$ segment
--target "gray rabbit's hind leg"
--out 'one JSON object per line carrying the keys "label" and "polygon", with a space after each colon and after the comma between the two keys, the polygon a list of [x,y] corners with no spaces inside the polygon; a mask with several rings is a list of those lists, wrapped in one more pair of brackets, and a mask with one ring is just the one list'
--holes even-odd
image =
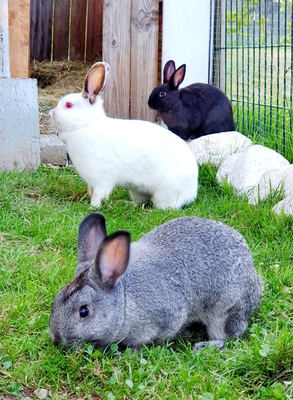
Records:
{"label": "gray rabbit's hind leg", "polygon": [[234,338],[234,339],[243,335],[243,334],[247,328],[248,324],[248,319],[251,313],[250,310],[247,310],[246,307],[240,304],[239,306],[236,305],[231,309],[229,314],[226,320],[225,327],[225,332],[228,338],[229,337]]}
{"label": "gray rabbit's hind leg", "polygon": [[223,349],[226,341],[224,340],[211,340],[209,341],[199,342],[194,345],[193,350],[193,351],[197,351],[206,347],[210,346],[219,348],[220,350]]}
{"label": "gray rabbit's hind leg", "polygon": [[223,349],[226,341],[230,338],[236,339],[238,337],[242,336],[246,329],[247,329],[249,313],[246,307],[240,302],[235,304],[232,308],[230,308],[227,316],[221,318],[220,316],[209,319],[207,326],[207,330],[210,341],[196,343],[193,350],[197,351],[198,350],[208,346],[215,346],[219,348],[219,349]]}

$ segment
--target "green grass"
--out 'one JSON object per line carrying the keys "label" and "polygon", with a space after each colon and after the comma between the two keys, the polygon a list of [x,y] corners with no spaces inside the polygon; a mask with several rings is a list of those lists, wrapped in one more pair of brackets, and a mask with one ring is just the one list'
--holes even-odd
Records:
{"label": "green grass", "polygon": [[193,204],[179,211],[164,211],[133,206],[126,190],[117,189],[101,209],[106,218],[109,232],[119,229],[129,229],[134,241],[156,226],[181,215],[195,215],[220,220],[236,228],[244,235],[252,250],[257,270],[264,277],[265,287],[261,308],[251,318],[250,325],[243,338],[229,343],[223,351],[209,347],[197,353],[192,352],[192,342],[196,339],[190,336],[180,337],[162,347],[144,347],[140,353],[120,352],[116,345],[96,350],[89,346],[82,351],[65,351],[54,346],[50,341],[48,330],[51,305],[57,292],[72,278],[76,264],[77,248],[76,243],[78,227],[82,219],[91,211],[86,193],[86,186],[72,169],[52,169],[43,167],[33,174],[17,173],[0,173],[0,370],[0,398],[34,397],[42,389],[49,390],[53,399],[198,399],[202,400],[293,399],[293,275],[292,218],[275,216],[270,209],[278,199],[276,195],[256,206],[250,206],[244,197],[236,197],[229,186],[220,187],[215,181],[215,170],[207,165],[200,169],[200,185],[198,198]]}
{"label": "green grass", "polygon": [[235,104],[234,102],[233,109],[234,117],[237,124],[237,130],[252,139],[255,144],[260,144],[270,148],[280,153],[291,163],[293,163],[293,136],[292,113],[292,106],[290,109],[274,108],[270,106],[259,106],[251,101],[251,104]]}

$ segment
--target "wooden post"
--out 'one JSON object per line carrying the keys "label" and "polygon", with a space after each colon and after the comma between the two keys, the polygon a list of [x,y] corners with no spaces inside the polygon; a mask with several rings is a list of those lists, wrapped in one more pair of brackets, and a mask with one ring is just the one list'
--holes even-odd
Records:
{"label": "wooden post", "polygon": [[28,78],[30,74],[29,66],[30,58],[30,0],[8,0],[9,14],[9,34],[10,56],[10,67],[11,77],[20,78]]}
{"label": "wooden post", "polygon": [[103,21],[103,60],[109,63],[111,69],[108,87],[105,89],[104,100],[105,110],[108,116],[119,118],[129,118],[130,114],[130,80],[131,76],[130,65],[130,34],[131,0],[123,0],[123,3],[119,0],[104,0]]}
{"label": "wooden post", "polygon": [[159,22],[159,0],[133,0],[132,5],[131,30],[131,88],[130,117],[134,119],[139,119],[155,121],[157,112],[150,109],[147,104],[148,98],[153,88],[158,85],[158,44]]}
{"label": "wooden post", "polygon": [[109,63],[111,68],[110,74],[109,85],[106,89],[104,94],[105,108],[107,115],[118,118],[123,118],[142,119],[154,121],[156,114],[148,108],[147,100],[151,91],[158,83],[157,77],[158,65],[158,48],[159,0],[124,0],[123,2],[118,0],[104,0],[103,21],[103,60]]}

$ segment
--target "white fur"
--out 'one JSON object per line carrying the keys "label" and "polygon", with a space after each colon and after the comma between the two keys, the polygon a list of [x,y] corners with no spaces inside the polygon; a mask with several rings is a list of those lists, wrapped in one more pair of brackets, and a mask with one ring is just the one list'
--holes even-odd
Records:
{"label": "white fur", "polygon": [[[157,208],[165,209],[172,208],[176,209],[192,202],[197,197],[198,179],[198,166],[194,156],[184,141],[169,131],[156,124],[145,121],[115,119],[107,117],[104,112],[102,98],[98,95],[94,104],[90,104],[89,100],[80,94],[69,94],[60,100],[57,106],[50,113],[52,121],[59,131],[59,136],[66,145],[68,153],[76,169],[80,175],[88,184],[91,197],[91,205],[98,208],[110,194],[116,185],[129,189],[130,195],[133,201],[140,204],[150,199]],[[72,104],[72,108],[65,108],[68,101]]]}

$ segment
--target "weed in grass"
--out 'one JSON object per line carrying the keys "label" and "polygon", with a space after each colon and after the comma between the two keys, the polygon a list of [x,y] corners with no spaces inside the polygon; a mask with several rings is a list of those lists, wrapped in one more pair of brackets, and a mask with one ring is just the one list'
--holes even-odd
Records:
{"label": "weed in grass", "polygon": [[143,347],[142,352],[133,353],[129,350],[120,351],[115,344],[105,349],[95,349],[88,345],[81,351],[56,348],[49,338],[48,327],[52,303],[59,289],[72,279],[76,265],[77,249],[77,233],[80,222],[91,211],[86,193],[86,186],[72,168],[51,169],[44,166],[34,173],[0,173],[0,305],[0,396],[33,397],[43,388],[50,392],[52,399],[198,399],[205,400],[292,399],[293,366],[293,311],[292,293],[293,281],[292,218],[275,216],[271,210],[277,198],[273,196],[255,206],[249,205],[245,197],[236,197],[228,185],[219,186],[215,180],[216,170],[209,165],[200,168],[200,183],[198,199],[183,210],[165,211],[134,206],[126,190],[116,189],[100,211],[106,216],[108,232],[127,228],[135,241],[155,227],[171,219],[184,215],[193,215],[220,220],[238,229],[245,237],[251,248],[257,270],[264,278],[264,294],[261,306],[251,319],[249,328],[241,339],[229,342],[224,350],[206,348],[196,353],[192,352],[192,342],[198,338],[193,335],[184,335],[162,347]]}

